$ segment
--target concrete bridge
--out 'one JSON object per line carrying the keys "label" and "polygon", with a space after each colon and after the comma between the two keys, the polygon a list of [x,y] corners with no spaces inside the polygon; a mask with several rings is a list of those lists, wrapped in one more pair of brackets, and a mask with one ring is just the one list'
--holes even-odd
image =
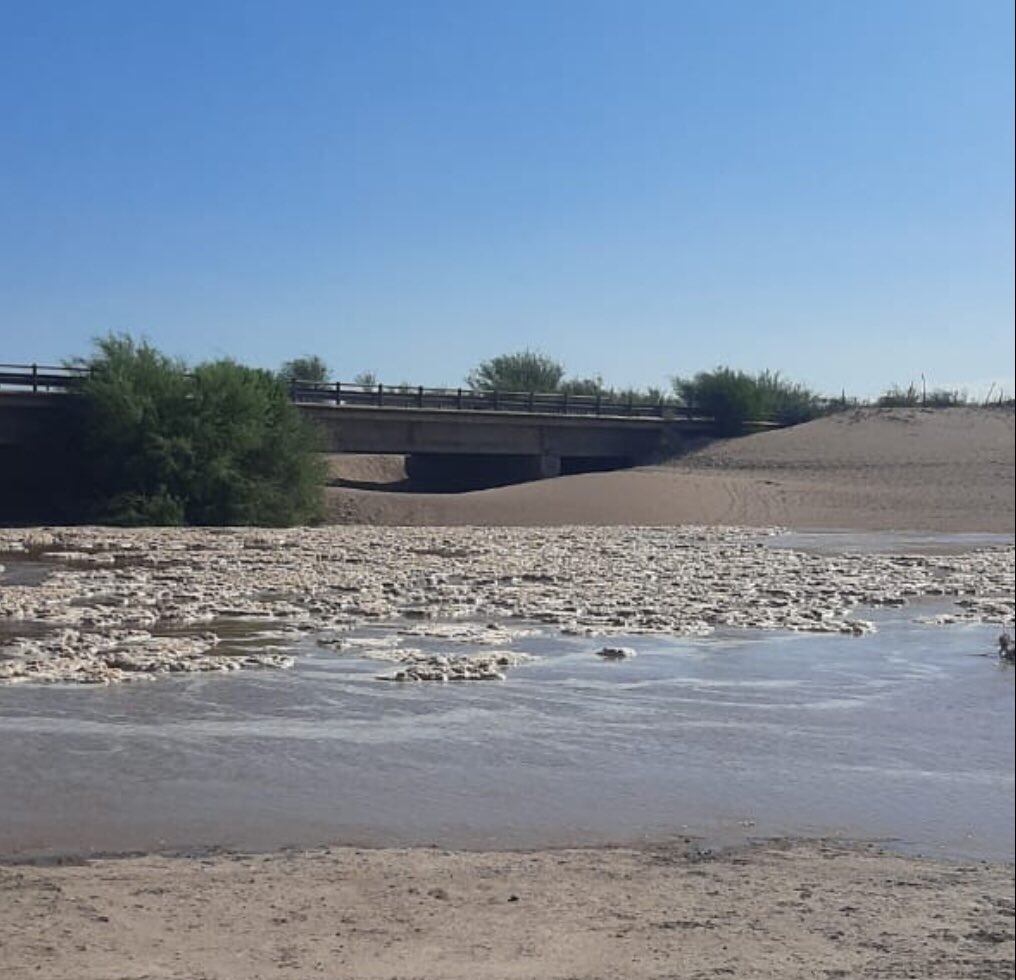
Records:
{"label": "concrete bridge", "polygon": [[[416,487],[438,489],[462,489],[552,477],[560,474],[625,467],[679,450],[688,437],[709,432],[713,419],[696,415],[692,409],[665,401],[652,403],[607,392],[585,395],[561,393],[514,392],[296,381],[290,382],[290,398],[321,431],[326,452],[348,454],[393,454],[407,457],[407,474]],[[0,364],[0,453],[9,460],[16,449],[23,460],[33,449],[54,443],[76,401],[72,393],[84,370],[79,368]],[[771,422],[758,422],[755,429],[771,426]]]}
{"label": "concrete bridge", "polygon": [[[629,466],[678,448],[687,437],[708,431],[710,420],[652,415],[565,414],[546,411],[495,410],[488,408],[441,409],[394,404],[381,405],[345,404],[334,398],[327,403],[317,400],[296,402],[298,409],[321,431],[326,452],[358,454],[397,454],[407,457],[407,474],[416,484],[442,489],[501,484],[556,476],[560,474]],[[44,449],[68,422],[67,412],[73,412],[74,396],[51,392],[23,392],[0,390],[0,449]]]}
{"label": "concrete bridge", "polygon": [[397,454],[407,456],[407,475],[420,485],[439,484],[450,480],[468,485],[490,485],[551,477],[566,473],[630,466],[676,448],[687,435],[705,432],[711,424],[708,420],[663,417],[579,416],[482,410],[453,411],[415,408],[328,406],[300,403],[297,407],[321,429],[330,453]]}

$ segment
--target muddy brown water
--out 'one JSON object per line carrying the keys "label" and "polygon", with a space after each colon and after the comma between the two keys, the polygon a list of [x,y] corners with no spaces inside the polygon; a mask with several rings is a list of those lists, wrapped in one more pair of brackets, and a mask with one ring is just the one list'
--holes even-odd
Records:
{"label": "muddy brown water", "polygon": [[[983,626],[915,626],[910,608],[877,613],[879,632],[865,638],[732,632],[694,640],[648,637],[611,638],[638,649],[635,660],[608,664],[593,655],[599,640],[548,634],[514,644],[542,658],[512,671],[503,683],[396,685],[374,679],[388,665],[319,647],[302,637],[293,671],[186,677],[99,689],[63,686],[0,688],[0,854],[15,855],[225,847],[262,849],[323,843],[511,847],[650,840],[690,834],[716,840],[787,834],[875,839],[922,854],[1013,860],[1013,672],[989,656],[997,630]],[[413,640],[411,645],[459,651],[469,647]]]}

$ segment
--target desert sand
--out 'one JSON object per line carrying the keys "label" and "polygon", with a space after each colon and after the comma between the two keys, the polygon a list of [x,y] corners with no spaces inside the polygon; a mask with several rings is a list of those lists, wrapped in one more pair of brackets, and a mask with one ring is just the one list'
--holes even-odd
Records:
{"label": "desert sand", "polygon": [[667,463],[628,470],[570,476],[547,481],[459,494],[416,494],[355,488],[354,483],[385,485],[398,482],[398,464],[347,459],[335,465],[348,485],[328,488],[330,519],[336,522],[402,525],[501,525],[618,524],[659,525],[704,524],[862,530],[913,530],[1012,533],[1016,525],[1014,498],[1014,414],[1012,409],[857,409],[787,429],[720,441]]}

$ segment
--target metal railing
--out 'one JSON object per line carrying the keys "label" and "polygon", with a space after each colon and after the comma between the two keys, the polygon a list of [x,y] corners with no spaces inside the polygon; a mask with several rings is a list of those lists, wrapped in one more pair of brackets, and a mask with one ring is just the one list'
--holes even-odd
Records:
{"label": "metal railing", "polygon": [[460,388],[453,389],[403,385],[393,386],[380,384],[368,386],[342,382],[290,382],[290,393],[293,401],[299,403],[321,403],[341,406],[430,410],[478,411],[581,416],[621,416],[654,419],[691,415],[686,408],[667,401],[650,403],[633,398],[621,398],[609,392],[587,395],[565,393],[525,392]]}
{"label": "metal railing", "polygon": [[46,391],[63,391],[72,386],[74,382],[87,375],[89,371],[85,368],[34,364],[0,364],[0,388],[30,388],[33,392]]}
{"label": "metal railing", "polygon": [[[319,404],[337,407],[365,407],[399,409],[501,412],[579,416],[618,416],[650,419],[695,417],[690,409],[670,401],[648,402],[632,397],[624,398],[610,392],[587,394],[523,392],[461,388],[455,389],[400,385],[365,385],[347,382],[310,382],[294,380],[288,383],[291,400],[299,404]],[[69,390],[89,372],[83,367],[30,364],[0,364],[0,389],[29,389],[34,392],[60,392]]]}

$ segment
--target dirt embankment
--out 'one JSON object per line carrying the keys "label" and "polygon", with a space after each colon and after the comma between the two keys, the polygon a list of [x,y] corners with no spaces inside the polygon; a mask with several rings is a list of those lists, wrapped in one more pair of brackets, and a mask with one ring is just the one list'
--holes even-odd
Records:
{"label": "dirt embankment", "polygon": [[788,429],[717,442],[668,464],[607,473],[592,473],[463,494],[412,494],[337,487],[328,489],[330,519],[337,523],[480,525],[640,524],[647,525],[714,524],[879,530],[980,531],[1010,533],[1016,528],[1014,414],[1012,409],[856,410]]}

